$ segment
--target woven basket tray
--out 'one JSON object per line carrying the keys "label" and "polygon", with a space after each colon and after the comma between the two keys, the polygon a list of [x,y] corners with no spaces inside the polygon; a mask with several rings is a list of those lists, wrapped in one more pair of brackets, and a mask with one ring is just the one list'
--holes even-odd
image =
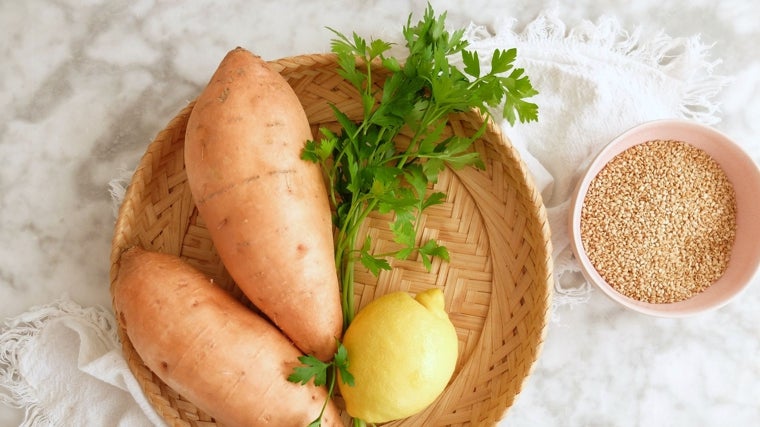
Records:
{"label": "woven basket tray", "polygon": [[[356,300],[359,308],[378,296],[397,289],[414,293],[433,286],[444,289],[446,306],[460,339],[458,364],[452,380],[439,399],[419,415],[390,424],[396,426],[493,425],[505,415],[532,369],[544,339],[552,287],[551,249],[548,224],[541,198],[517,152],[493,125],[475,145],[487,169],[443,170],[436,187],[448,195],[447,201],[426,211],[419,239],[435,238],[449,249],[451,262],[435,262],[429,273],[419,260],[392,261],[393,270],[375,277],[359,266],[355,273]],[[134,245],[178,255],[213,278],[218,284],[249,305],[222,265],[203,222],[196,211],[186,179],[183,161],[185,126],[193,104],[189,104],[167,126],[148,147],[130,183],[118,215],[112,243],[110,279],[112,287],[119,268],[118,257],[124,249]],[[304,106],[315,135],[318,126],[335,126],[329,102],[358,119],[362,109],[356,91],[336,73],[336,63],[333,55],[308,55],[279,60],[271,63],[291,84]],[[167,386],[145,366],[120,325],[119,332],[127,362],[154,407],[170,426],[217,426],[214,420]],[[380,253],[394,245],[386,218],[379,215],[367,219],[358,241],[370,233]],[[476,112],[452,117],[450,132],[471,134],[483,121]]]}

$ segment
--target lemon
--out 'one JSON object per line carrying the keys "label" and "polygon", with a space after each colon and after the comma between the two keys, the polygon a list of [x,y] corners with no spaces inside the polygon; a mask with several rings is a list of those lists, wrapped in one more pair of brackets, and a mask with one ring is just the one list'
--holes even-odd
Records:
{"label": "lemon", "polygon": [[343,342],[348,354],[349,371],[354,375],[354,385],[350,386],[338,381],[348,414],[369,423],[380,423],[407,417],[421,411],[433,402],[446,386],[454,371],[458,354],[458,341],[455,329],[445,310],[443,292],[435,288],[419,293],[414,299],[407,292],[396,292],[384,295],[373,301],[359,311],[345,333]]}

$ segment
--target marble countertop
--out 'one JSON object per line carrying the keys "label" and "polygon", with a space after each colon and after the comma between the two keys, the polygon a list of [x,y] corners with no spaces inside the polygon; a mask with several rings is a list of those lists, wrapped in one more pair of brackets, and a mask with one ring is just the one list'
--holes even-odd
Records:
{"label": "marble countertop", "polygon": [[[114,217],[108,181],[135,166],[148,143],[178,110],[196,95],[225,52],[236,45],[253,46],[266,59],[329,50],[330,33],[325,27],[380,37],[398,31],[410,13],[420,16],[426,2],[397,0],[273,1],[184,2],[77,0],[0,1],[0,159],[0,320],[65,295],[83,305],[111,306],[108,290],[109,249]],[[585,303],[558,308],[535,370],[500,426],[760,426],[760,283],[754,283],[741,297],[720,310],[685,319],[674,320],[646,317],[626,311],[595,291]],[[440,0],[431,2],[438,12],[448,10],[449,26],[491,25],[498,19],[516,19],[518,28],[547,7],[556,6],[562,19],[571,24],[608,14],[617,17],[624,26],[681,36],[699,34],[719,63],[717,71],[734,79],[721,94],[723,120],[716,127],[754,150],[754,161],[760,161],[760,7],[754,0],[716,1],[708,0],[593,0],[538,2],[527,0]],[[0,406],[0,425],[18,425],[23,414],[18,410]]]}

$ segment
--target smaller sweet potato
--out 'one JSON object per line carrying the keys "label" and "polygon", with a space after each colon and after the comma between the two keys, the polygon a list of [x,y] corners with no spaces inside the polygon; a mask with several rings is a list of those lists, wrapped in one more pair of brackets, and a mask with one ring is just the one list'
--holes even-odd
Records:
{"label": "smaller sweet potato", "polygon": [[[144,250],[136,247],[128,250],[122,255],[117,279],[113,291],[113,303],[118,320],[145,364],[168,385],[227,427],[276,426],[306,426],[318,416],[327,396],[327,389],[310,384],[302,385],[286,381],[302,353],[274,326],[215,285],[203,274],[176,256]],[[329,401],[322,420],[323,425],[341,425],[337,408]]]}

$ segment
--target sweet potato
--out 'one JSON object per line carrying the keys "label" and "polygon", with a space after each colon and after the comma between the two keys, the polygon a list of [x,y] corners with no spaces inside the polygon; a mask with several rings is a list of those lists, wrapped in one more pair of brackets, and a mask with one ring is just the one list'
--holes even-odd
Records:
{"label": "sweet potato", "polygon": [[[305,426],[318,416],[327,394],[325,387],[316,387],[311,383],[303,385],[286,381],[301,353],[277,328],[215,285],[205,275],[176,256],[135,248],[128,249],[121,257],[118,276],[113,289],[114,308],[118,319],[143,362],[167,384],[224,425],[246,427],[262,425],[287,426]],[[325,425],[340,425],[339,414],[330,400],[322,420]]]}
{"label": "sweet potato", "polygon": [[332,219],[325,184],[318,165],[299,158],[305,142],[312,137],[306,114],[295,93],[281,75],[269,68],[266,62],[245,49],[236,48],[226,55],[206,87],[197,99],[188,121],[184,154],[188,182],[199,213],[207,225],[213,242],[231,276],[247,297],[305,352],[324,360],[331,359],[342,330],[342,318],[338,282],[334,256]]}

